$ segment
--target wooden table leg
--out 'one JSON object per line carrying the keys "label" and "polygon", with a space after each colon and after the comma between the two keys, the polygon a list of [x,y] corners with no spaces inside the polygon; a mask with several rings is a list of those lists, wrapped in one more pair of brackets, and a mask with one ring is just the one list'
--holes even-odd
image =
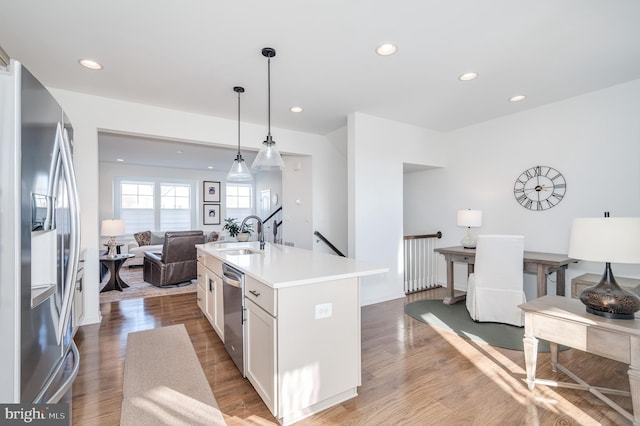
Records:
{"label": "wooden table leg", "polygon": [[[447,266],[447,285],[449,293],[449,296],[445,297],[442,303],[449,305],[454,304],[465,299],[467,295],[463,294],[455,297],[454,278],[454,263],[451,255],[444,255]],[[468,271],[473,272],[473,264],[468,264]]]}
{"label": "wooden table leg", "polygon": [[547,283],[546,276],[547,268],[545,265],[539,264],[537,266],[537,294],[538,298],[543,296],[547,294]]}
{"label": "wooden table leg", "polygon": [[118,265],[116,267],[116,279],[118,283],[120,291],[121,290],[130,286],[120,277],[119,272],[121,268],[121,267],[127,259],[123,259],[120,261],[118,261]]}
{"label": "wooden table leg", "polygon": [[633,414],[633,426],[640,426],[640,337],[636,337],[632,338],[631,347],[631,355],[632,353],[631,361],[628,372],[632,402]]}
{"label": "wooden table leg", "polygon": [[529,390],[533,390],[535,386],[535,378],[537,362],[538,346],[538,340],[533,335],[533,318],[527,313],[525,313],[525,330],[523,342],[526,370],[526,379]]}
{"label": "wooden table leg", "polygon": [[565,271],[567,267],[568,266],[563,266],[559,268],[558,268],[556,272],[556,295],[561,296],[565,296]]}
{"label": "wooden table leg", "polygon": [[553,372],[557,372],[558,359],[558,344],[553,342],[549,342],[550,347],[551,361],[552,370]]}
{"label": "wooden table leg", "polygon": [[443,303],[448,304],[452,304],[452,300],[454,299],[454,284],[453,286],[454,264],[451,255],[445,254],[446,269],[446,273],[447,287],[449,294],[443,301]]}

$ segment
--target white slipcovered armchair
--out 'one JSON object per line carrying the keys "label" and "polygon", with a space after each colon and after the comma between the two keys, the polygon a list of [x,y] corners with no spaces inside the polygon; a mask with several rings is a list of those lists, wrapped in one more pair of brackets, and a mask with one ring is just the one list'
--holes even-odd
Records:
{"label": "white slipcovered armchair", "polygon": [[523,314],[518,305],[526,302],[523,284],[524,237],[517,235],[479,235],[477,240],[474,273],[469,276],[466,300],[466,307],[472,319],[479,322],[493,322],[509,324],[517,326],[523,326]]}

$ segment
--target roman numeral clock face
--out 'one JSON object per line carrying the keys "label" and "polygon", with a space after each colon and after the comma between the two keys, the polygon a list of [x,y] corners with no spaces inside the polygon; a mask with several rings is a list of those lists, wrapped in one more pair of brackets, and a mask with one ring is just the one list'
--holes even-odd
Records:
{"label": "roman numeral clock face", "polygon": [[545,166],[535,166],[524,171],[516,180],[514,186],[514,195],[518,203],[529,210],[540,211],[548,209],[558,204],[564,197],[566,190],[566,182],[563,176],[560,172],[553,168]]}

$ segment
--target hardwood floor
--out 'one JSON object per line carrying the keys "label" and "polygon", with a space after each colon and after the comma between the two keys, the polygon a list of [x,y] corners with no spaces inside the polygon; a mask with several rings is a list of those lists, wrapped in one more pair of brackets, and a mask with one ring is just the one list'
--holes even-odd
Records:
{"label": "hardwood floor", "polygon": [[[587,392],[539,386],[531,393],[524,382],[524,354],[520,352],[479,345],[453,334],[437,330],[404,314],[404,303],[423,298],[443,298],[445,289],[437,289],[412,295],[406,298],[363,307],[362,312],[362,383],[357,397],[302,421],[300,425],[585,425],[630,425],[625,418]],[[185,325],[225,419],[229,425],[273,425],[278,424],[247,380],[241,377],[209,323],[197,308],[194,294],[179,295],[122,301],[101,305],[103,320],[101,324],[81,327],[76,336],[81,358],[81,367],[73,388],[73,425],[118,425],[120,420],[123,370],[127,333],[180,323]],[[626,365],[571,349],[560,354],[561,362],[588,382],[607,387],[629,389]],[[549,354],[539,354],[538,377],[568,381],[566,377],[550,371]],[[631,410],[630,398],[610,397],[626,409]]]}

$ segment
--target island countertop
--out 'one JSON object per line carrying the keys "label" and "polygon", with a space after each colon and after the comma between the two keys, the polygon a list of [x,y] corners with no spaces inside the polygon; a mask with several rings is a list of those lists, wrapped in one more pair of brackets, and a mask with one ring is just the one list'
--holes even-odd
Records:
{"label": "island countertop", "polygon": [[[215,243],[197,244],[196,248],[242,271],[246,274],[274,288],[280,288],[340,279],[357,277],[388,272],[388,268],[373,265],[353,259],[287,246],[267,243],[264,250],[259,250],[259,242],[235,243]],[[249,254],[232,254],[232,250],[243,248],[249,249],[255,253]]]}

